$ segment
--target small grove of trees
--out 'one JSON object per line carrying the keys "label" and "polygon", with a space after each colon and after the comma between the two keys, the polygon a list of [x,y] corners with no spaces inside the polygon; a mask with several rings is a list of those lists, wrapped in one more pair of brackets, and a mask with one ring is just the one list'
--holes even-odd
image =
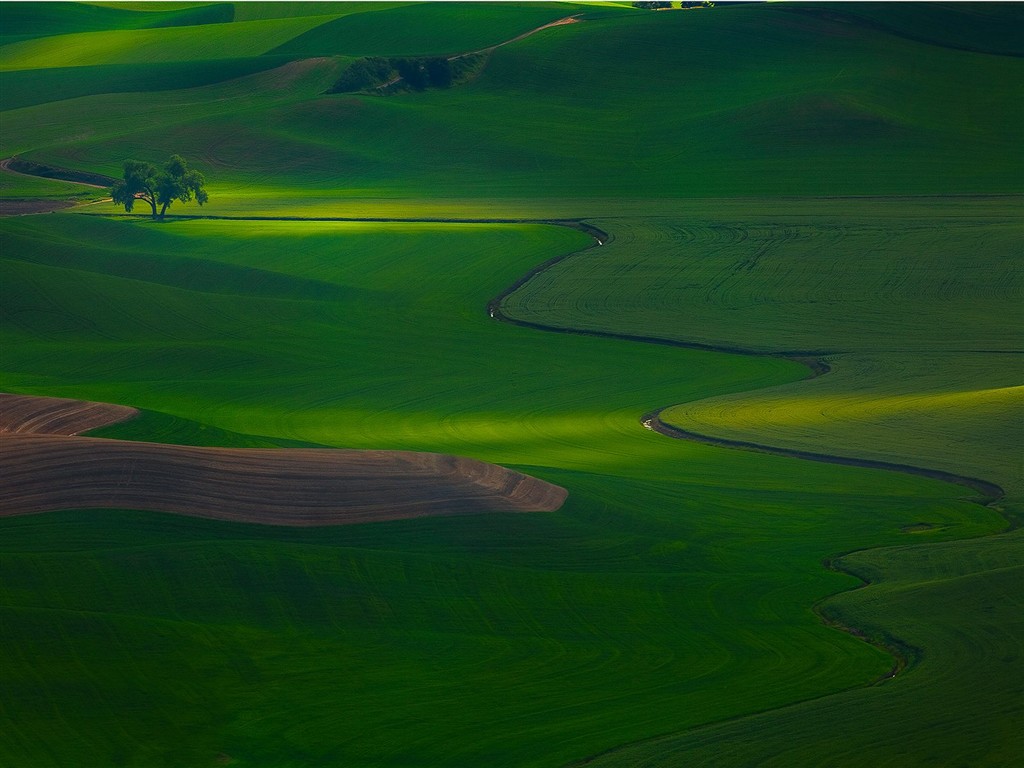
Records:
{"label": "small grove of trees", "polygon": [[366,57],[354,61],[345,71],[330,91],[335,92],[355,92],[385,84],[397,77],[397,73],[390,59],[379,57]]}
{"label": "small grove of trees", "polygon": [[123,165],[123,178],[115,183],[111,189],[111,197],[115,204],[124,206],[127,212],[131,212],[137,199],[143,201],[151,206],[153,219],[163,219],[167,208],[175,201],[188,202],[194,198],[200,206],[207,202],[208,195],[204,188],[206,178],[198,171],[189,169],[185,160],[178,155],[173,155],[159,168],[145,162],[134,160],[126,160]]}
{"label": "small grove of trees", "polygon": [[429,87],[442,88],[452,87],[453,75],[451,62],[446,57],[431,57],[429,58],[409,58],[393,59],[394,65],[402,79],[414,90],[423,90]]}
{"label": "small grove of trees", "polygon": [[329,92],[334,93],[353,93],[393,86],[420,91],[430,88],[448,88],[472,76],[481,69],[486,57],[479,55],[466,55],[451,59],[444,57],[367,57],[356,60],[345,71]]}

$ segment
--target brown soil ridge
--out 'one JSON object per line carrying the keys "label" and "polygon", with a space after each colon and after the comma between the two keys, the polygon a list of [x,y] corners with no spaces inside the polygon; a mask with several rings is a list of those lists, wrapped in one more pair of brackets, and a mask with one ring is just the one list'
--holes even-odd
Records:
{"label": "brown soil ridge", "polygon": [[488,462],[443,454],[373,450],[291,449],[234,449],[156,444],[76,436],[81,431],[132,417],[137,411],[121,406],[55,398],[0,395],[0,517],[67,509],[111,508],[160,511],[222,520],[289,526],[326,526],[434,516],[506,512],[556,511],[567,497],[566,489]]}
{"label": "brown soil ridge", "polygon": [[138,414],[137,409],[121,405],[52,397],[45,397],[0,393],[0,438],[6,439],[12,435],[28,435],[73,436],[83,432],[130,419]]}
{"label": "brown soil ridge", "polygon": [[37,199],[8,199],[0,199],[0,217],[18,216],[45,213],[75,206],[73,202],[61,200]]}

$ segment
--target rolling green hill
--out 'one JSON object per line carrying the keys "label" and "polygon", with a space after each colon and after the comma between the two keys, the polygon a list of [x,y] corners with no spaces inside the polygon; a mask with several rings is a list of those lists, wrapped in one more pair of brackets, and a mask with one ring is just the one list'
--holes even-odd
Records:
{"label": "rolling green hill", "polygon": [[1017,446],[1024,422],[1024,373],[1019,246],[1023,234],[1016,201],[964,200],[858,201],[804,210],[801,217],[748,204],[744,221],[735,221],[706,209],[698,220],[601,221],[617,238],[601,251],[566,260],[538,276],[504,302],[504,310],[515,318],[545,325],[618,332],[727,348],[825,358],[832,371],[828,375],[775,388],[677,405],[661,414],[666,421],[697,433],[818,453],[825,444],[841,455],[934,468],[997,482],[1019,503],[1024,486],[1024,469]]}
{"label": "rolling green hill", "polygon": [[11,43],[3,47],[2,65],[5,70],[16,70],[128,63],[142,63],[233,58],[266,53],[280,42],[302,32],[321,21],[321,17],[297,17],[293,19],[260,20],[234,23],[138,30],[109,30],[67,34]]}
{"label": "rolling green hill", "polygon": [[[558,515],[500,516],[489,523],[416,522],[301,535],[102,512],[12,520],[5,525],[5,587],[16,665],[5,665],[8,692],[39,678],[75,682],[82,695],[48,687],[35,700],[54,700],[74,735],[48,754],[97,766],[123,748],[137,761],[198,762],[224,751],[245,766],[286,761],[282,743],[296,762],[551,765],[662,731],[828,693],[887,673],[893,660],[864,643],[820,625],[808,606],[851,581],[819,567],[820,552],[903,540],[902,527],[925,518],[937,525],[931,540],[991,531],[1001,525],[943,484],[869,471],[858,472],[672,442],[638,428],[635,414],[688,390],[695,396],[801,376],[794,364],[536,332],[495,324],[482,310],[484,303],[531,264],[585,243],[574,231],[533,226],[196,221],[163,226],[78,216],[54,232],[43,219],[6,220],[5,261],[5,388],[129,402],[210,425],[213,441],[226,430],[340,446],[445,450],[519,466],[573,488],[571,505]],[[12,702],[15,728],[8,754],[38,763],[46,753],[31,747],[52,721]],[[57,558],[76,587],[58,578],[44,595],[32,574]],[[56,622],[71,643],[28,654]],[[148,689],[153,709],[137,715],[128,682]],[[280,681],[254,701],[245,688],[260,679]],[[86,636],[117,638],[114,659]],[[164,578],[177,585],[174,593],[147,600]],[[159,626],[160,648],[136,662]],[[197,707],[195,685],[218,691]],[[60,659],[74,648],[80,666],[68,670]],[[775,617],[753,631],[750,614]],[[194,735],[183,749],[177,727]],[[154,721],[174,723],[154,736]],[[116,543],[127,526],[132,544]],[[216,625],[220,640],[202,640]]]}
{"label": "rolling green hill", "polygon": [[906,2],[881,6],[874,3],[851,2],[840,5],[832,3],[808,3],[787,7],[791,12],[832,19],[845,23],[867,26],[911,39],[956,49],[1007,56],[1024,56],[1024,46],[1018,32],[1024,20],[1024,12],[1019,4],[1003,2],[989,3],[929,3],[925,5]]}
{"label": "rolling green hill", "polygon": [[[174,205],[162,224],[98,203],[55,214],[0,218],[0,390],[137,405],[143,417],[102,431],[113,438],[248,447],[309,445],[447,452],[504,464],[568,488],[569,501],[559,513],[428,519],[301,531],[220,523],[143,511],[73,510],[0,521],[0,764],[40,766],[508,766],[1004,766],[1021,747],[1021,533],[1006,526],[1021,515],[1020,214],[1023,199],[1021,15],[1014,4],[754,4],[658,13],[607,4],[189,3],[0,4],[0,155],[116,176],[127,157],[159,162],[175,151],[208,176],[208,205]],[[327,94],[354,57],[460,53],[501,43],[471,83],[384,96]],[[665,420],[721,438],[942,469],[1004,486],[999,502],[936,479],[677,441],[642,428],[641,416],[670,405]],[[4,198],[69,197],[73,186],[0,172]],[[571,217],[605,230],[602,246],[576,229],[543,223]],[[827,360],[833,371],[813,379],[792,354]],[[568,332],[516,326],[487,316],[496,296],[506,317]],[[582,20],[513,38],[571,14]]]}
{"label": "rolling green hill", "polygon": [[104,6],[97,4],[69,2],[46,3],[6,3],[0,13],[3,23],[3,31],[0,37],[0,45],[20,40],[106,30],[134,30],[231,22],[234,17],[234,6],[229,3],[205,4],[182,4],[178,7],[171,7],[167,4],[147,4],[134,9],[119,5]]}
{"label": "rolling green hill", "polygon": [[[163,146],[169,139],[187,156],[209,155],[221,184],[255,186],[272,173],[268,196],[276,189],[361,190],[391,197],[570,197],[690,198],[725,195],[850,195],[1017,192],[1024,168],[1009,126],[1021,122],[1021,61],[918,43],[868,28],[800,16],[770,5],[688,13],[627,13],[546,30],[495,52],[479,81],[459,88],[383,99],[296,92],[290,105],[267,118],[267,130],[259,132],[264,152],[239,156],[209,152],[228,136],[244,135],[256,128],[246,116],[276,88],[274,72],[187,93],[187,107],[169,115],[158,107],[179,100],[174,95],[103,96],[6,112],[3,151],[66,164],[117,170],[125,148],[119,137],[127,120],[136,146]],[[267,52],[266,42],[298,32],[277,19],[205,27],[205,38],[190,30],[152,30],[161,39],[186,32],[199,58]],[[131,59],[139,49],[128,32],[118,37],[89,54]],[[71,107],[99,130],[68,137],[60,116]],[[9,46],[0,61],[24,67],[29,52]],[[169,40],[157,58],[183,55]],[[259,24],[260,36],[230,31]],[[295,154],[310,160],[296,169]]]}
{"label": "rolling green hill", "polygon": [[411,3],[399,8],[394,7],[347,15],[325,23],[281,45],[272,52],[306,57],[336,55],[457,54],[499,44],[546,24],[580,11],[580,7],[569,3],[505,3],[478,6],[469,12],[458,3],[439,2],[435,3]]}

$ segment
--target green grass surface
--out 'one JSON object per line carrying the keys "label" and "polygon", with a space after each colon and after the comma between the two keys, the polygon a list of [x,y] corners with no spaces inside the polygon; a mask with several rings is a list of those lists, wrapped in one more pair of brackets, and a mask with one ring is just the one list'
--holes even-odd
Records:
{"label": "green grass surface", "polygon": [[784,766],[821,764],[823,754],[831,766],[1015,765],[1024,749],[1019,708],[1007,718],[1003,706],[1013,697],[1020,698],[1020,671],[1014,666],[1021,653],[1022,621],[1022,536],[1018,533],[975,541],[880,550],[848,556],[844,563],[882,581],[870,589],[843,594],[832,603],[848,620],[878,622],[911,643],[921,643],[924,649],[916,675],[765,714],[695,730],[681,736],[654,740],[612,752],[586,764],[596,768],[702,766],[720,768],[743,765]]}
{"label": "green grass surface", "polygon": [[[102,434],[127,439],[238,446],[305,445],[445,451],[507,464],[569,488],[569,503],[558,514],[492,515],[303,531],[231,525],[144,512],[68,511],[0,522],[0,763],[22,766],[558,766],[600,754],[593,765],[1005,765],[1020,748],[1020,535],[959,487],[894,473],[833,466],[674,441],[640,428],[642,413],[676,402],[723,434],[964,470],[1013,489],[1019,394],[1019,300],[1021,60],[964,49],[1002,47],[1020,26],[1007,6],[896,8],[879,30],[879,8],[843,6],[844,20],[765,4],[666,14],[575,6],[487,7],[234,3],[232,23],[135,30],[128,21],[211,12],[185,3],[60,12],[26,5],[21,41],[0,47],[0,154],[115,175],[127,156],[157,161],[176,151],[209,176],[210,204],[171,208],[172,214],[589,219],[616,238],[569,259],[513,296],[506,310],[544,323],[772,351],[829,351],[834,373],[808,382],[805,367],[779,358],[731,355],[510,327],[487,318],[486,303],[537,264],[590,243],[580,232],[545,225],[143,220],[99,204],[62,214],[0,220],[0,390],[130,403],[146,413]],[[282,61],[277,58],[368,51],[408,54],[486,45],[577,10],[587,18],[498,49],[477,81],[457,88],[387,97],[325,96],[348,59]],[[909,667],[883,683],[894,657],[820,622],[819,613],[902,650]],[[67,195],[69,186],[1,175],[0,195]],[[874,583],[869,588],[821,563],[848,551],[841,564]],[[1000,503],[1009,518],[1024,512],[1014,496]]]}
{"label": "green grass surface", "polygon": [[329,16],[338,17],[400,7],[410,3],[406,2],[337,2],[314,0],[305,2],[301,0],[295,2],[269,3],[260,3],[244,2],[234,3],[236,20],[241,21],[298,16]]}
{"label": "green grass surface", "polygon": [[1024,494],[1024,467],[1018,446],[1024,429],[1024,363],[1020,354],[1002,355],[949,353],[901,355],[843,355],[829,360],[833,371],[820,379],[760,391],[678,405],[663,412],[663,420],[697,433],[800,450],[818,450],[827,447],[831,453],[937,469],[996,482],[1018,503]]}
{"label": "green grass surface", "polygon": [[[185,93],[127,97],[90,96],[66,105],[41,105],[5,114],[4,151],[32,153],[32,159],[116,169],[127,148],[173,146],[187,156],[205,158],[221,184],[272,185],[283,194],[311,188],[323,191],[363,190],[375,196],[689,198],[715,196],[977,193],[1017,192],[1024,167],[1009,126],[1022,122],[1021,61],[932,46],[861,27],[797,16],[766,5],[704,13],[630,13],[555,28],[498,50],[477,82],[450,90],[383,98],[290,92],[291,102],[254,124],[249,116],[274,92],[275,73],[236,81],[235,91],[218,85]],[[189,48],[162,46],[160,56],[238,57],[259,52],[264,40],[294,38],[278,19],[182,30],[156,30],[144,33],[161,36],[189,33]],[[96,33],[119,51],[101,54],[128,61],[139,48],[131,33]],[[63,117],[71,107],[91,130],[69,135]],[[9,45],[1,58],[6,68],[25,65],[26,57]],[[260,25],[261,37],[221,29]],[[260,141],[261,153],[236,150]],[[184,104],[170,113],[162,106]]]}
{"label": "green grass surface", "polygon": [[1024,12],[1018,4],[1006,2],[964,4],[947,2],[922,5],[903,3],[880,6],[876,3],[803,3],[789,8],[798,13],[840,19],[849,23],[866,25],[912,39],[958,49],[1012,56],[1024,56],[1024,43],[1018,33],[1024,20]]}
{"label": "green grass surface", "polygon": [[0,8],[0,20],[3,24],[0,45],[19,40],[85,32],[122,29],[140,29],[230,22],[233,17],[233,6],[228,3],[206,4],[183,4],[179,7],[172,7],[168,4],[148,3],[144,7],[130,8],[124,4],[106,7],[96,4],[69,2],[35,3],[26,2],[6,2]]}
{"label": "green grass surface", "polygon": [[318,56],[337,55],[454,54],[477,50],[502,43],[550,22],[581,12],[580,8],[568,3],[506,3],[466,7],[457,3],[438,2],[409,4],[400,7],[349,15],[326,23],[283,44],[273,52],[291,55]]}
{"label": "green grass surface", "polygon": [[834,372],[811,381],[680,405],[664,412],[666,421],[692,431],[736,440],[901,463],[992,479],[1018,498],[1024,490],[1024,474],[1018,444],[1024,420],[1024,317],[1019,265],[1020,219],[1000,201],[917,202],[904,209],[898,200],[852,209],[846,202],[780,220],[778,214],[742,221],[700,219],[599,220],[617,238],[607,246],[565,261],[537,277],[504,302],[511,316],[548,325],[612,331],[764,352],[814,352],[826,357]]}
{"label": "green grass surface", "polygon": [[110,30],[75,33],[9,43],[0,50],[0,68],[11,70],[131,63],[143,63],[234,58],[263,54],[281,43],[323,21],[323,17],[296,17],[220,24],[135,30]]}
{"label": "green grass surface", "polygon": [[[856,686],[886,672],[892,659],[853,638],[821,626],[809,606],[853,581],[820,568],[823,553],[905,540],[904,526],[928,518],[938,539],[994,531],[1001,523],[940,483],[676,443],[638,428],[637,413],[670,397],[749,387],[803,375],[792,363],[542,333],[496,324],[482,310],[488,299],[535,262],[586,243],[576,231],[539,226],[205,222],[148,223],[60,215],[58,227],[37,218],[4,221],[5,308],[5,389],[128,402],[207,424],[211,443],[225,441],[223,429],[341,446],[440,449],[517,465],[571,488],[571,503],[561,513],[427,521],[297,533],[130,513],[69,513],[4,521],[6,680],[4,750],[14,761],[60,764],[209,764],[223,751],[243,765],[335,764],[554,765],[637,738]],[[111,431],[205,442],[203,430],[167,425],[129,423]],[[55,706],[69,736],[56,743],[39,737],[53,728]]]}
{"label": "green grass surface", "polygon": [[7,198],[33,199],[48,198],[87,200],[101,196],[102,190],[85,187],[81,185],[25,176],[4,171],[0,171],[0,197]]}
{"label": "green grass surface", "polygon": [[[1011,201],[917,201],[906,204],[896,199],[856,208],[844,201],[779,215],[768,206],[750,207],[748,220],[730,221],[706,205],[689,215],[685,208],[672,217],[627,220],[601,219],[596,222],[615,234],[615,240],[605,247],[568,260],[541,275],[505,303],[508,310],[539,321],[571,317],[573,327],[599,329],[613,324],[616,330],[764,352],[821,350],[827,353],[1006,352],[1022,349],[1022,281],[1019,272],[1019,246],[1024,230],[1018,215],[1021,198]],[[607,310],[609,285],[617,292],[612,313]]]}
{"label": "green grass surface", "polygon": [[96,94],[178,90],[213,84],[278,67],[287,62],[289,57],[255,56],[249,58],[103,65],[84,67],[54,67],[8,71],[0,71],[0,89],[4,91],[3,109],[15,109]]}

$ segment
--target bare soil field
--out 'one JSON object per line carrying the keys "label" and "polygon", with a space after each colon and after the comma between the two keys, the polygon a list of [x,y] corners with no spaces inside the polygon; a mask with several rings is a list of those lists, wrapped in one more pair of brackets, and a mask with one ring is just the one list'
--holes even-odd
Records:
{"label": "bare soil field", "polygon": [[69,399],[8,394],[0,393],[0,434],[5,440],[12,434],[29,434],[59,436],[70,436],[132,418],[139,412],[135,409],[126,406]]}
{"label": "bare soil field", "polygon": [[37,199],[0,199],[0,216],[13,216],[31,214],[46,213],[66,208],[72,207],[75,203],[68,201]]}
{"label": "bare soil field", "polygon": [[65,399],[1,395],[0,402],[0,473],[4,477],[0,517],[76,508],[145,509],[232,521],[295,526],[337,525],[427,516],[499,512],[555,511],[567,496],[565,489],[505,468],[472,459],[432,453],[314,449],[229,449],[140,443],[76,436],[79,432],[133,416],[133,408]]}

